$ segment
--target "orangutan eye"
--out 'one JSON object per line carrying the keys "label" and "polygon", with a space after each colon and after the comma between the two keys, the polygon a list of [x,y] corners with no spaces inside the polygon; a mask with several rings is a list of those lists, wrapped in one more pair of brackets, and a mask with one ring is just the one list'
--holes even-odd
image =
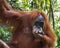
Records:
{"label": "orangutan eye", "polygon": [[35,26],[39,28],[42,27],[43,29],[44,22],[35,22]]}

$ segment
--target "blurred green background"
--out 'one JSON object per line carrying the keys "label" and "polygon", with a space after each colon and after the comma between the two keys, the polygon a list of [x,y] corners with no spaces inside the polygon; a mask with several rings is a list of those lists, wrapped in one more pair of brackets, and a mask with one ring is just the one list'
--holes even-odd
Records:
{"label": "blurred green background", "polygon": [[[30,11],[37,9],[41,10],[42,11],[46,12],[47,16],[48,15],[50,23],[51,21],[52,29],[53,27],[55,34],[56,32],[57,38],[58,38],[56,43],[54,44],[56,44],[56,48],[60,48],[60,0],[8,0],[8,2],[13,8],[17,10]],[[0,39],[2,39],[2,40],[7,42],[8,41],[11,39],[11,34],[10,29],[13,27],[10,28],[6,26],[4,26],[0,24]]]}

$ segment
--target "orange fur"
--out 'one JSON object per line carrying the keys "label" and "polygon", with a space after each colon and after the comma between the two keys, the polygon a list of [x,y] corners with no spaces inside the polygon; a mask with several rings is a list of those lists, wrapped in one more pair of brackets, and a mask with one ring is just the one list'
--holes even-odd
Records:
{"label": "orange fur", "polygon": [[[4,24],[4,23],[8,25],[13,25],[15,28],[12,34],[12,39],[10,43],[9,44],[10,47],[13,48],[51,48],[49,47],[53,48],[55,40],[56,40],[56,37],[52,30],[51,26],[50,28],[50,23],[49,22],[46,14],[37,10],[36,11],[26,12],[22,11],[18,12],[19,11],[15,11],[9,10],[11,11],[4,10],[2,13],[1,15],[0,13],[1,17],[0,18],[4,20],[2,20],[3,24]],[[32,34],[32,30],[35,18],[39,15],[40,14],[45,18],[45,22],[43,30],[46,35],[42,38],[38,37],[40,38],[35,38],[33,32]],[[8,21],[8,23],[5,22]]]}
{"label": "orange fur", "polygon": [[[38,10],[33,11],[29,12],[21,11],[17,11],[13,10],[11,6],[8,4],[6,0],[0,0],[0,23],[2,23],[4,25],[10,26],[14,26],[15,27],[13,31],[12,32],[12,38],[10,42],[10,43],[7,44],[11,47],[9,48],[53,48],[54,47],[54,43],[56,39],[56,36],[53,31],[48,20],[48,18],[46,14],[42,12],[41,12]],[[41,39],[41,37],[37,38],[36,37],[38,36],[34,37],[36,36],[32,33],[34,22],[34,21],[39,14],[40,14],[45,18],[45,22],[44,25],[43,30],[45,34]]]}

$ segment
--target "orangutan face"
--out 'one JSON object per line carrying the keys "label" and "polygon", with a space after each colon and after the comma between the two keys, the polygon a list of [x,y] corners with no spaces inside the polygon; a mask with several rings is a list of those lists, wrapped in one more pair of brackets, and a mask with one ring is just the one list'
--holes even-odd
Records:
{"label": "orangutan face", "polygon": [[45,21],[43,16],[41,15],[40,15],[35,19],[33,29],[33,33],[34,33],[40,36],[44,35],[44,33],[42,29],[43,29],[44,23]]}

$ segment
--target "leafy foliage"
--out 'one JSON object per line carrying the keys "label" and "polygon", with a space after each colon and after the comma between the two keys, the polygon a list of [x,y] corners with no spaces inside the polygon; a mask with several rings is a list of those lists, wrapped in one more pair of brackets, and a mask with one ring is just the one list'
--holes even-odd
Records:
{"label": "leafy foliage", "polygon": [[60,48],[60,20],[59,16],[55,16],[55,32],[58,38],[57,41],[57,47]]}
{"label": "leafy foliage", "polygon": [[2,39],[4,41],[9,41],[7,40],[11,39],[11,33],[9,32],[9,28],[6,26],[4,26],[0,25],[0,39]]}

